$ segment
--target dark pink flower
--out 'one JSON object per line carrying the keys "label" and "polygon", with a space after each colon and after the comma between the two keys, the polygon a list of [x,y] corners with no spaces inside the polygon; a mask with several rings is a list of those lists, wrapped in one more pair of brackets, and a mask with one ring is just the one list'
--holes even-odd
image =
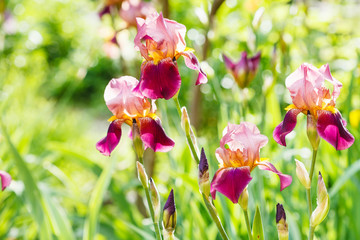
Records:
{"label": "dark pink flower", "polygon": [[7,172],[0,170],[1,187],[2,191],[4,191],[4,189],[10,185],[11,180],[12,180],[10,175]]}
{"label": "dark pink flower", "polygon": [[176,61],[181,55],[185,57],[185,65],[191,69],[199,71],[196,85],[208,82],[205,74],[201,69],[198,61],[191,49],[186,48],[185,38],[186,28],[185,26],[174,21],[164,18],[162,14],[154,13],[149,16],[145,20],[141,18],[137,18],[137,24],[138,32],[134,41],[136,50],[137,48],[145,60],[142,65],[141,70],[141,76],[140,81],[135,90],[141,93],[145,96],[152,99],[162,98],[169,99],[175,95],[180,90],[181,80]]}
{"label": "dark pink flower", "polygon": [[[286,146],[285,136],[294,129],[297,121],[297,115],[302,112],[306,115],[310,114],[315,121],[316,128],[319,135],[321,137],[334,146],[336,150],[343,150],[348,148],[354,143],[354,138],[346,128],[346,122],[342,117],[340,113],[335,107],[335,102],[340,93],[340,91],[342,84],[331,75],[328,64],[324,65],[319,69],[310,64],[304,63],[294,72],[287,77],[286,82],[286,87],[289,89],[293,103],[286,108],[287,112],[283,121],[274,129],[273,136],[275,141],[284,146]],[[325,85],[325,80],[332,84],[333,90],[331,94],[330,91]]]}
{"label": "dark pink flower", "polygon": [[223,59],[226,67],[230,73],[231,73],[239,87],[242,89],[247,87],[249,85],[256,75],[260,60],[261,54],[261,52],[259,52],[254,56],[252,58],[248,58],[247,56],[247,52],[243,51],[241,55],[241,59],[236,63],[234,62],[228,57],[224,54],[223,55]]}
{"label": "dark pink flower", "polygon": [[121,136],[121,126],[124,122],[130,126],[135,122],[139,125],[140,137],[146,148],[148,147],[155,151],[165,152],[170,150],[174,146],[174,142],[168,137],[166,135],[163,128],[162,128],[160,119],[155,114],[155,105],[153,105],[143,96],[133,92],[134,87],[138,84],[138,80],[129,76],[125,76],[120,78],[111,80],[105,90],[104,96],[106,104],[114,116],[109,119],[111,123],[108,130],[107,136],[101,140],[96,144],[96,148],[104,155],[109,156],[113,150],[119,143]]}
{"label": "dark pink flower", "polygon": [[238,203],[240,195],[252,178],[250,174],[253,169],[257,166],[261,169],[271,171],[277,174],[280,179],[280,190],[282,190],[291,184],[292,180],[291,176],[283,174],[277,170],[274,166],[265,159],[260,159],[260,149],[267,144],[268,140],[266,136],[261,134],[255,124],[244,122],[239,125],[229,123],[227,127],[224,129],[223,136],[220,142],[220,146],[216,151],[216,156],[219,162],[219,169],[215,174],[211,184],[211,194],[214,200],[217,192],[220,192],[230,199],[234,203]]}

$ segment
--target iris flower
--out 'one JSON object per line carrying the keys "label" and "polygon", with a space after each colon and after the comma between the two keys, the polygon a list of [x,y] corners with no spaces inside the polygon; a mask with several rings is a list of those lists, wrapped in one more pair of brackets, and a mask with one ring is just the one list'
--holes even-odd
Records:
{"label": "iris flower", "polygon": [[5,188],[9,186],[11,181],[11,177],[7,172],[0,170],[1,187],[1,189],[3,192]]}
{"label": "iris flower", "polygon": [[[316,125],[316,129],[319,136],[334,146],[336,150],[343,150],[348,148],[354,143],[354,138],[346,128],[346,122],[342,117],[340,113],[335,107],[335,102],[340,93],[340,91],[342,84],[331,75],[328,64],[324,65],[319,69],[308,63],[304,63],[294,72],[286,78],[286,86],[290,92],[293,104],[290,105],[286,108],[287,112],[282,122],[274,129],[273,136],[275,141],[284,146],[286,146],[285,136],[291,132],[295,128],[297,121],[297,116],[300,112],[311,116],[314,120],[314,125]],[[330,91],[325,85],[325,80],[333,86],[332,94]]]}
{"label": "iris flower", "polygon": [[180,56],[184,56],[186,66],[191,69],[200,71],[195,85],[198,85],[207,82],[206,74],[200,69],[199,62],[195,55],[193,54],[192,49],[186,48],[185,38],[186,28],[185,26],[174,21],[164,18],[162,14],[154,13],[145,19],[137,18],[137,24],[138,32],[134,41],[136,50],[140,50],[142,57],[146,60],[142,63],[141,70],[141,76],[140,81],[135,90],[141,93],[148,98],[155,99],[161,98],[168,99],[172,98],[180,89],[181,81],[176,61]]}
{"label": "iris flower", "polygon": [[292,177],[281,173],[266,159],[260,158],[260,149],[267,144],[268,138],[260,133],[259,129],[254,124],[247,122],[242,122],[240,125],[230,124],[224,129],[223,136],[220,142],[220,146],[216,151],[216,157],[219,162],[219,169],[215,174],[211,184],[211,194],[214,200],[217,192],[220,192],[228,198],[234,203],[238,203],[240,195],[252,179],[250,173],[257,166],[262,170],[272,171],[278,175],[280,179],[280,188],[281,192],[285,188],[290,185],[292,181]]}
{"label": "iris flower", "polygon": [[261,55],[260,51],[254,56],[250,58],[247,57],[247,53],[245,50],[241,55],[241,59],[236,63],[234,62],[228,57],[224,54],[223,55],[223,59],[226,67],[233,77],[240,88],[243,89],[247,87],[255,77],[256,75],[260,60]]}
{"label": "iris flower", "polygon": [[107,136],[105,137],[96,144],[96,148],[104,155],[109,156],[113,150],[119,143],[121,136],[121,125],[124,123],[130,126],[135,122],[139,127],[140,137],[146,148],[150,148],[154,151],[167,152],[174,146],[174,142],[168,137],[166,135],[163,128],[162,128],[160,119],[155,114],[156,106],[152,104],[143,96],[133,92],[134,87],[138,84],[138,80],[130,76],[125,76],[120,78],[111,80],[105,90],[104,96],[106,104],[114,116],[109,119],[110,123],[108,130]]}

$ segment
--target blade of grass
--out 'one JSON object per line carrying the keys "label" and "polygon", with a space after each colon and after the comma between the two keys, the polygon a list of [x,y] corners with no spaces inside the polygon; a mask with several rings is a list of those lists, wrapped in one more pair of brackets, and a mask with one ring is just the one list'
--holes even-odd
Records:
{"label": "blade of grass", "polygon": [[41,200],[42,198],[41,193],[33,177],[24,160],[21,156],[12,142],[8,133],[1,119],[0,121],[2,132],[9,147],[10,151],[14,157],[15,164],[19,172],[19,177],[24,184],[25,188],[24,192],[26,201],[29,205],[30,210],[38,226],[39,234],[40,239],[48,240],[53,239],[51,233],[51,229],[49,225],[46,221],[45,218],[44,210],[41,204]]}
{"label": "blade of grass", "polygon": [[97,229],[97,221],[99,217],[101,204],[102,204],[104,195],[106,190],[109,186],[113,170],[116,162],[115,158],[111,158],[111,161],[105,169],[103,170],[90,198],[88,211],[88,215],[85,221],[83,240],[93,240],[95,237]]}

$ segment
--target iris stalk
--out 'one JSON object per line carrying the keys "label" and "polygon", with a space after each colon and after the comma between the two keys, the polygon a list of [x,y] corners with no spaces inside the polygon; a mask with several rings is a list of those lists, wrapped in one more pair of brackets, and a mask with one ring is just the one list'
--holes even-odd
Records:
{"label": "iris stalk", "polygon": [[253,240],[252,236],[250,223],[248,214],[247,210],[243,210],[244,214],[244,216],[246,223],[248,235],[249,240]]}
{"label": "iris stalk", "polygon": [[[222,225],[218,215],[215,207],[214,206],[206,196],[202,193],[203,199],[206,207],[212,219],[216,225],[221,236],[224,240],[229,240],[229,238],[226,233]],[[194,143],[191,137],[190,128],[187,129],[189,130],[184,130],[186,135],[188,145],[189,149],[190,150],[195,161],[196,161],[198,165],[200,161],[197,152],[196,152]],[[177,95],[176,94],[173,98],[180,118],[182,117],[181,108]]]}
{"label": "iris stalk", "polygon": [[[317,154],[317,150],[313,149],[312,161],[310,171],[309,177],[310,179],[310,187],[311,185],[311,184],[313,176],[315,166]],[[308,205],[309,215],[309,223],[310,225],[310,220],[312,212],[311,194],[311,187],[308,189],[306,189]],[[312,240],[314,235],[314,228],[310,226],[309,233],[309,240],[311,239]]]}

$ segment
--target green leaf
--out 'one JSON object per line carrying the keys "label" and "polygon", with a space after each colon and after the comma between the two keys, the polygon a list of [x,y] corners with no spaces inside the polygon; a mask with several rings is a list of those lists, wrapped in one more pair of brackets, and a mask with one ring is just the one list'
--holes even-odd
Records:
{"label": "green leaf", "polygon": [[252,229],[253,235],[253,239],[256,240],[264,240],[263,226],[262,225],[261,214],[258,206],[257,206],[253,223]]}
{"label": "green leaf", "polygon": [[359,159],[347,168],[340,178],[336,181],[330,190],[329,193],[330,198],[334,196],[341,188],[346,182],[348,180],[355,174],[359,171],[360,171],[360,159]]}
{"label": "green leaf", "polygon": [[53,239],[51,233],[51,228],[49,224],[45,218],[44,210],[42,204],[43,198],[39,189],[29,169],[28,168],[26,163],[12,142],[8,133],[2,121],[1,122],[1,126],[2,132],[9,147],[10,151],[13,155],[15,164],[19,172],[18,176],[24,184],[25,188],[24,192],[26,201],[29,206],[32,215],[37,224],[39,233],[40,240],[41,239],[49,240],[47,239]]}
{"label": "green leaf", "polygon": [[92,240],[95,238],[97,225],[97,220],[99,219],[100,209],[106,189],[107,189],[110,183],[111,178],[112,174],[112,169],[113,171],[116,162],[115,158],[111,158],[111,162],[103,171],[91,195],[89,203],[88,215],[85,221],[83,240]]}

